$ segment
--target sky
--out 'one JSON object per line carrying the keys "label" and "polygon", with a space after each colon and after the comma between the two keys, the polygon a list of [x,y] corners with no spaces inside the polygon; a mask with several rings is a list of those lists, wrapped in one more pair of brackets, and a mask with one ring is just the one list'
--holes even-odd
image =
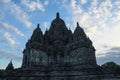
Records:
{"label": "sky", "polygon": [[52,21],[56,17],[56,13],[58,12],[60,13],[60,17],[65,21],[66,26],[72,30],[73,32],[76,27],[76,23],[79,22],[79,24],[84,30],[88,37],[91,39],[96,50],[96,55],[97,63],[100,65],[109,61],[113,61],[117,63],[118,64],[120,64],[120,0],[0,0],[0,69],[5,69],[11,59],[15,68],[21,67],[23,54],[22,53],[26,43],[31,36],[33,31],[37,26],[38,22],[40,25],[40,27],[43,32],[47,29],[49,29],[50,25]]}

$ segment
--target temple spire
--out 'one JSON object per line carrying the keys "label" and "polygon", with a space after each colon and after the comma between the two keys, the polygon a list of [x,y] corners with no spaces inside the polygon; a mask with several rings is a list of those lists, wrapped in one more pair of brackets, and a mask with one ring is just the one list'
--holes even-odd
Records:
{"label": "temple spire", "polygon": [[37,28],[39,28],[40,24],[39,26],[39,22],[37,25]]}
{"label": "temple spire", "polygon": [[77,26],[75,30],[74,29],[74,34],[77,39],[81,39],[81,37],[87,38],[86,37],[86,35],[83,29],[80,27],[78,22],[77,21]]}
{"label": "temple spire", "polygon": [[78,21],[77,23],[77,27],[80,27]]}
{"label": "temple spire", "polygon": [[56,14],[56,18],[60,18],[60,16],[58,12]]}
{"label": "temple spire", "polygon": [[10,64],[12,64],[12,58],[10,61]]}
{"label": "temple spire", "polygon": [[10,60],[10,62],[6,68],[6,70],[13,70],[14,68],[12,62],[12,60]]}

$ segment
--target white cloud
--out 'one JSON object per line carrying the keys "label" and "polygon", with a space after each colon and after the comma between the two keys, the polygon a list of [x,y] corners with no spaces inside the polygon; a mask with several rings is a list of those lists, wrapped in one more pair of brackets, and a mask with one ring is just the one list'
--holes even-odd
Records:
{"label": "white cloud", "polygon": [[24,9],[20,9],[22,8],[13,2],[9,0],[7,2],[6,0],[4,1],[5,0],[1,1],[4,6],[4,8],[7,10],[4,12],[9,12],[14,16],[16,16],[14,17],[26,26],[24,27],[26,27],[30,28],[32,25],[33,24],[29,21],[29,17],[28,14],[24,11],[22,10]]}
{"label": "white cloud", "polygon": [[11,1],[12,0],[1,0],[5,3],[7,3]]}
{"label": "white cloud", "polygon": [[113,47],[109,48],[109,46],[108,46],[104,47],[104,48],[108,49],[102,52],[101,51],[101,55],[100,53],[98,57],[97,55],[98,63],[100,64],[104,64],[102,63],[113,61],[117,63],[118,64],[120,64],[119,60],[120,62],[120,57],[119,59],[120,55],[120,47]]}
{"label": "white cloud", "polygon": [[44,22],[43,25],[47,30],[49,27],[49,22]]}
{"label": "white cloud", "polygon": [[0,49],[0,58],[6,58],[10,60],[13,59],[11,60],[15,59],[13,60],[19,60],[20,62],[21,58],[21,57],[12,53],[9,52],[3,49]]}
{"label": "white cloud", "polygon": [[81,4],[83,4],[87,3],[87,0],[81,0]]}
{"label": "white cloud", "polygon": [[17,16],[15,17],[20,21],[25,24],[25,26],[29,28],[30,26],[31,28],[32,24],[29,20],[29,15],[28,17],[27,13],[24,12],[20,7],[15,4],[12,4],[14,5],[10,7],[14,9],[10,11]]}
{"label": "white cloud", "polygon": [[8,43],[13,44],[15,44],[15,40],[13,40],[10,34],[11,33],[6,32],[4,35],[4,36],[8,42]]}
{"label": "white cloud", "polygon": [[13,32],[15,32],[15,34],[17,34],[21,36],[25,36],[24,35],[20,30],[17,30],[19,29],[7,23],[3,22],[0,24],[4,25],[2,26],[9,30]]}
{"label": "white cloud", "polygon": [[114,23],[119,23],[120,21],[120,10],[113,12],[115,13],[115,17],[112,19]]}
{"label": "white cloud", "polygon": [[[76,4],[77,2],[76,0],[71,0],[71,3],[70,3],[70,9],[74,15],[81,14],[82,12],[81,6]],[[71,10],[72,9],[72,10]]]}
{"label": "white cloud", "polygon": [[[41,1],[40,3],[40,0],[36,0],[32,1],[28,0],[22,0],[22,2],[25,6],[29,8],[30,12],[31,11],[39,10],[44,12],[45,10],[44,6]],[[48,1],[45,1],[45,5],[48,5]]]}
{"label": "white cloud", "polygon": [[93,0],[91,3],[91,5],[92,9],[93,9],[97,8],[98,2],[98,0]]}
{"label": "white cloud", "polygon": [[76,0],[71,0],[71,6],[74,10],[76,7]]}
{"label": "white cloud", "polygon": [[49,3],[49,1],[47,0],[45,0],[44,5],[48,5]]}
{"label": "white cloud", "polygon": [[[96,56],[99,57],[104,57],[106,54],[108,49],[112,47],[113,46],[120,46],[120,38],[118,34],[120,34],[120,6],[120,2],[117,0],[113,2],[111,0],[101,1],[103,2],[98,2],[98,0],[94,0],[92,1],[90,6],[89,6],[87,11],[85,11],[82,7],[81,8],[82,4],[80,6],[80,3],[75,0],[71,0],[71,3],[66,7],[68,8],[64,7],[67,9],[68,9],[71,14],[72,18],[71,20],[73,20],[70,22],[73,22],[73,26],[75,26],[74,24],[77,22],[79,22],[80,26],[84,29],[87,34],[93,42],[94,47],[95,45],[96,51]],[[107,45],[109,46],[108,48],[104,48],[103,45]]]}

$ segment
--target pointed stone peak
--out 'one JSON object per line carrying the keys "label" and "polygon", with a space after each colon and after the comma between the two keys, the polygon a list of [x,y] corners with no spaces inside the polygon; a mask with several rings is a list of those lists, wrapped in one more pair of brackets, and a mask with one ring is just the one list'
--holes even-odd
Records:
{"label": "pointed stone peak", "polygon": [[78,21],[77,23],[77,27],[80,27]]}
{"label": "pointed stone peak", "polygon": [[74,33],[78,32],[76,33],[81,33],[83,30],[79,25],[78,21],[77,23],[77,26],[74,32]]}
{"label": "pointed stone peak", "polygon": [[12,58],[10,61],[10,64],[12,64]]}
{"label": "pointed stone peak", "polygon": [[6,70],[13,70],[14,68],[12,63],[12,59],[6,68]]}
{"label": "pointed stone peak", "polygon": [[72,31],[70,27],[69,27],[68,31],[71,33],[72,33]]}
{"label": "pointed stone peak", "polygon": [[34,31],[35,32],[42,32],[40,28],[40,24],[38,22],[37,27]]}
{"label": "pointed stone peak", "polygon": [[58,12],[56,14],[56,18],[60,18],[60,16]]}
{"label": "pointed stone peak", "polygon": [[77,38],[78,36],[81,37],[86,37],[86,35],[83,29],[80,27],[78,22],[77,21],[77,26],[74,32],[74,36],[75,34]]}
{"label": "pointed stone peak", "polygon": [[[65,22],[60,18],[60,16],[58,12],[56,13],[56,18],[51,22],[51,25],[49,31],[54,31],[54,30],[57,31],[57,30],[66,29],[66,25],[65,25]],[[56,30],[56,29],[58,29]]]}
{"label": "pointed stone peak", "polygon": [[33,33],[31,37],[31,41],[40,42],[40,43],[43,42],[43,33],[40,28],[39,25],[40,24],[37,24],[37,28],[33,31]]}
{"label": "pointed stone peak", "polygon": [[46,28],[44,36],[45,35],[48,33],[48,30],[49,32],[48,28]]}
{"label": "pointed stone peak", "polygon": [[37,25],[37,28],[39,28],[40,24],[39,26],[39,22]]}
{"label": "pointed stone peak", "polygon": [[46,28],[46,31],[48,31],[48,28]]}
{"label": "pointed stone peak", "polygon": [[80,26],[78,22],[77,21],[77,25],[76,30],[80,31],[84,31],[83,30]]}

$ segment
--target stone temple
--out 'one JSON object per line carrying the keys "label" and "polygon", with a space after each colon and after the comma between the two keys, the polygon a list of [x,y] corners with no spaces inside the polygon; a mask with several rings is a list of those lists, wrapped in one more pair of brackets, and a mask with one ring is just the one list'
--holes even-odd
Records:
{"label": "stone temple", "polygon": [[108,71],[104,70],[99,66],[97,65],[96,60],[95,53],[95,49],[93,45],[92,46],[92,42],[89,38],[85,33],[83,29],[79,26],[79,23],[77,23],[76,28],[72,34],[72,31],[71,30],[67,28],[65,23],[60,17],[59,12],[58,14],[57,12],[56,17],[51,23],[50,28],[43,33],[40,28],[40,25],[38,24],[36,29],[34,30],[32,35],[31,37],[26,44],[26,46],[23,52],[23,58],[22,65],[20,68],[14,69],[12,62],[10,62],[5,71],[4,77],[5,79],[3,80],[105,80],[103,79],[109,80],[110,77],[115,76]]}

